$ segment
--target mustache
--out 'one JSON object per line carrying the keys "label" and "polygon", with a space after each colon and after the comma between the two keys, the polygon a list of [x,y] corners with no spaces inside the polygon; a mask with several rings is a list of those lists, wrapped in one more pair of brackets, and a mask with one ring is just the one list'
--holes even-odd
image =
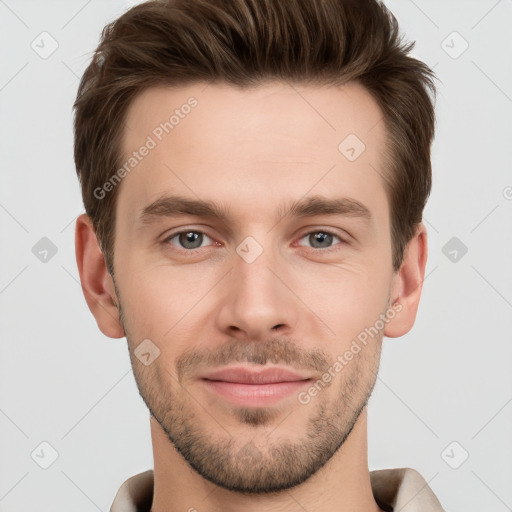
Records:
{"label": "mustache", "polygon": [[306,351],[294,342],[283,338],[272,338],[264,342],[241,342],[237,340],[232,340],[214,349],[196,349],[187,351],[176,360],[177,376],[180,381],[184,378],[195,373],[198,367],[203,365],[209,367],[225,366],[237,362],[246,362],[264,365],[268,363],[281,364],[292,367],[298,370],[311,370],[323,373],[329,366],[328,360],[324,352],[318,349]]}

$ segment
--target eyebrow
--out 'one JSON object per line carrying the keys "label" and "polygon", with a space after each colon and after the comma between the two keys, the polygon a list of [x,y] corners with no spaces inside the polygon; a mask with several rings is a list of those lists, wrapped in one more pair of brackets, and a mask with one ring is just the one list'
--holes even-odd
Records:
{"label": "eyebrow", "polygon": [[[144,224],[150,224],[162,218],[186,215],[208,218],[227,223],[230,217],[229,209],[223,205],[216,204],[210,201],[189,198],[177,195],[165,195],[144,207],[139,217],[139,221]],[[292,202],[278,209],[277,221],[287,216],[304,217],[310,217],[324,215],[337,215],[364,219],[369,224],[372,220],[370,209],[356,199],[346,197],[338,198],[327,198],[323,196],[309,196]]]}

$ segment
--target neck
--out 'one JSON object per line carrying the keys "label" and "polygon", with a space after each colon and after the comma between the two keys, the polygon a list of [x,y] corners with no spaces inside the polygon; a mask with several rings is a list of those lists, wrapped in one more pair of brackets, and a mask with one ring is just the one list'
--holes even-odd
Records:
{"label": "neck", "polygon": [[226,490],[206,480],[191,468],[176,450],[156,420],[151,416],[151,432],[153,445],[154,467],[154,494],[151,512],[235,512],[241,510],[248,512],[265,512],[270,511],[291,512],[299,509],[311,512],[382,512],[373,498],[367,460],[367,412],[366,407],[359,417],[352,431],[345,442],[325,465],[301,485],[276,493],[261,495],[247,495]]}

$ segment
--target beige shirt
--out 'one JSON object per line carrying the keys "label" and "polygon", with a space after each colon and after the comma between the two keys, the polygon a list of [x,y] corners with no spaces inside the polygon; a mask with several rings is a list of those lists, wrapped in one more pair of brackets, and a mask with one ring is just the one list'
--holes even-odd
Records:
{"label": "beige shirt", "polygon": [[[389,512],[445,512],[431,489],[423,478],[416,470],[409,468],[397,468],[371,471],[370,475],[372,490],[376,501],[381,508]],[[132,477],[125,481],[120,488],[111,507],[110,512],[150,512],[153,495],[153,470],[149,470]]]}

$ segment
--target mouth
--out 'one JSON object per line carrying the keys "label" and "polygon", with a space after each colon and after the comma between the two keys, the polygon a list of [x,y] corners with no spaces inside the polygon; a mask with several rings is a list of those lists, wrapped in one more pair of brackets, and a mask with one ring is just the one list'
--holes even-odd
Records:
{"label": "mouth", "polygon": [[211,372],[202,376],[200,380],[210,392],[227,400],[236,405],[258,407],[268,406],[278,402],[287,397],[299,392],[302,387],[309,385],[313,378],[307,374],[303,374],[281,367],[272,367],[257,371],[244,367],[231,367]]}

